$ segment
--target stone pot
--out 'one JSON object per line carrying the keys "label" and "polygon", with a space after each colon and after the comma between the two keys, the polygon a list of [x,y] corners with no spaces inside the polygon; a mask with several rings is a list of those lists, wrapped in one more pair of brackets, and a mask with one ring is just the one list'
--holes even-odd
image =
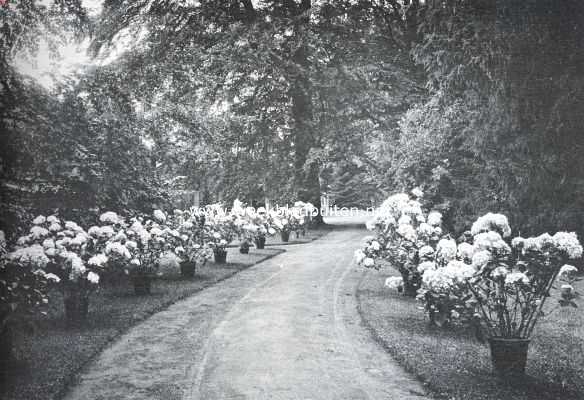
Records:
{"label": "stone pot", "polygon": [[290,232],[286,231],[282,231],[281,234],[281,238],[282,242],[289,242]]}
{"label": "stone pot", "polygon": [[132,276],[132,281],[134,288],[134,293],[137,295],[147,295],[151,294],[151,288],[152,278],[149,274],[143,273],[137,273]]}
{"label": "stone pot", "polygon": [[227,251],[224,249],[214,249],[214,257],[215,263],[220,264],[224,264],[226,263]]}
{"label": "stone pot", "polygon": [[255,238],[255,245],[257,249],[264,249],[265,247],[266,238],[265,236],[262,236]]}
{"label": "stone pot", "polygon": [[196,268],[196,262],[194,261],[184,261],[179,263],[181,275],[186,278],[191,278],[195,276]]}
{"label": "stone pot", "polygon": [[524,375],[527,359],[528,349],[530,341],[529,339],[508,338],[494,337],[489,339],[492,364],[494,372],[504,376],[515,375]]}

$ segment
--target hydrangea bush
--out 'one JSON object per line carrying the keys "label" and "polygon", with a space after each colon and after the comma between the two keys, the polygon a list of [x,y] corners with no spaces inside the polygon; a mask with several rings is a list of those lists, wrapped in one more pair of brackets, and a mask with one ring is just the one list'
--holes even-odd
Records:
{"label": "hydrangea bush", "polygon": [[436,324],[477,322],[482,330],[490,337],[519,338],[525,339],[530,337],[554,283],[561,282],[559,305],[576,307],[574,300],[578,296],[571,284],[576,278],[576,268],[566,263],[581,257],[582,249],[575,233],[559,232],[552,236],[546,233],[539,236],[525,239],[520,237],[511,239],[511,230],[507,218],[501,214],[489,213],[477,219],[457,247],[455,255],[446,265],[440,258],[440,250],[436,252],[435,260],[418,265],[423,271],[422,288],[418,292],[418,298],[423,302],[432,322]]}
{"label": "hydrangea bush", "polygon": [[[445,262],[452,257],[452,243],[443,239],[442,216],[437,210],[426,214],[419,200],[423,194],[417,189],[412,199],[407,193],[401,193],[391,196],[383,202],[375,218],[367,223],[367,228],[375,233],[375,236],[366,238],[364,246],[355,253],[357,263],[365,267],[379,269],[383,261],[388,262],[400,271],[401,279],[388,279],[388,285],[404,292],[409,295],[414,295],[421,285],[422,277],[422,271],[417,267],[423,262],[434,258],[435,254],[439,254],[439,259]],[[454,244],[454,253],[456,253],[456,244]]]}
{"label": "hydrangea bush", "polygon": [[4,232],[0,230],[0,333],[5,333],[11,319],[16,313],[29,313],[37,311],[44,313],[43,306],[48,303],[47,291],[48,285],[60,282],[59,276],[44,271],[50,260],[44,253],[43,247],[37,244],[25,247],[21,247],[9,253]]}
{"label": "hydrangea bush", "polygon": [[205,222],[205,215],[194,209],[182,211],[180,210],[175,210],[172,224],[178,232],[179,236],[170,235],[172,243],[174,247],[174,253],[181,261],[195,263],[200,265],[205,264],[207,260],[211,258],[212,254],[212,250],[205,240],[204,230]]}

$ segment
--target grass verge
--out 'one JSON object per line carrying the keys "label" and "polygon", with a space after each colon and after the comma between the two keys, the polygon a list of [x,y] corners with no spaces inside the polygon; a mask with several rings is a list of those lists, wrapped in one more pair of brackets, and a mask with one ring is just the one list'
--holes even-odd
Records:
{"label": "grass verge", "polygon": [[[431,327],[415,299],[407,298],[382,286],[386,277],[397,274],[387,271],[367,271],[361,283],[358,292],[359,310],[364,322],[376,339],[407,370],[419,378],[435,397],[456,400],[524,400],[584,399],[584,316],[579,309],[560,309],[541,319],[531,343],[528,356],[527,377],[523,380],[499,378],[492,373],[488,345],[479,343],[469,332],[454,329],[446,330]],[[580,284],[580,293],[584,290]]]}
{"label": "grass verge", "polygon": [[182,278],[177,268],[166,267],[163,271],[163,276],[153,282],[152,294],[147,296],[135,296],[129,282],[124,282],[114,287],[106,287],[91,296],[88,322],[80,329],[65,328],[62,298],[58,292],[52,294],[47,317],[35,317],[32,329],[20,329],[14,333],[15,359],[12,363],[8,378],[0,392],[0,398],[7,400],[40,400],[59,399],[79,371],[111,342],[134,325],[142,321],[151,315],[166,308],[172,304],[233,275],[240,271],[283,252],[284,250],[272,248],[261,250],[251,249],[250,254],[242,255],[235,249],[228,249],[228,263],[223,265],[209,263],[197,269],[196,277],[189,279]]}

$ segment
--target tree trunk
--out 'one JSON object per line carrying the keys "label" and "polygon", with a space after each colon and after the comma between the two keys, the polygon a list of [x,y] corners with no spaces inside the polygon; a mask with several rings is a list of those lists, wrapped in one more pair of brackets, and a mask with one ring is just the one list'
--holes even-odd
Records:
{"label": "tree trunk", "polygon": [[[303,42],[294,53],[292,58],[297,69],[290,92],[292,100],[292,114],[294,121],[294,144],[295,148],[294,169],[294,188],[299,200],[312,203],[319,211],[321,206],[320,193],[320,182],[319,178],[320,168],[317,163],[306,164],[311,149],[316,147],[313,122],[312,86],[309,74],[308,46]],[[304,41],[304,31],[309,21],[308,12],[311,7],[310,1],[303,0],[301,4],[290,11],[298,16],[305,15],[296,19],[295,33]],[[320,212],[312,221],[318,224],[323,222]]]}

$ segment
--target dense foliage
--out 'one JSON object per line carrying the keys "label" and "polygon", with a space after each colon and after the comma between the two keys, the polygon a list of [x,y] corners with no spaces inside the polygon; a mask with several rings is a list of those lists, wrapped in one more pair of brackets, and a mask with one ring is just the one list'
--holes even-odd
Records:
{"label": "dense foliage", "polygon": [[[186,1],[162,0],[153,2],[104,2],[102,12],[90,16],[79,2],[7,2],[0,11],[5,28],[2,43],[2,136],[3,224],[10,232],[24,209],[49,213],[58,207],[81,210],[110,208],[147,211],[164,206],[175,189],[201,190],[203,203],[240,198],[257,207],[267,200],[282,205],[298,199],[318,205],[323,191],[339,206],[369,206],[397,188],[406,189],[419,182],[444,215],[446,225],[460,231],[485,210],[504,211],[521,233],[560,227],[579,230],[582,225],[582,152],[584,136],[579,133],[583,104],[583,7],[579,1],[391,1]],[[73,77],[48,90],[18,72],[13,62],[17,55],[35,53],[35,38],[46,36],[56,54],[63,41],[90,40],[91,63]]]}
{"label": "dense foliage", "polygon": [[427,9],[420,27],[421,38],[412,51],[412,57],[426,69],[429,98],[407,111],[400,123],[399,154],[395,157],[391,180],[398,184],[424,181],[433,187],[436,202],[443,202],[450,206],[446,221],[460,231],[479,215],[489,210],[497,210],[508,214],[521,233],[533,233],[540,230],[564,228],[582,230],[582,215],[583,167],[581,154],[584,144],[580,126],[582,112],[584,49],[581,38],[584,31],[584,8],[579,1],[541,1],[461,1],[447,2],[448,6]]}

